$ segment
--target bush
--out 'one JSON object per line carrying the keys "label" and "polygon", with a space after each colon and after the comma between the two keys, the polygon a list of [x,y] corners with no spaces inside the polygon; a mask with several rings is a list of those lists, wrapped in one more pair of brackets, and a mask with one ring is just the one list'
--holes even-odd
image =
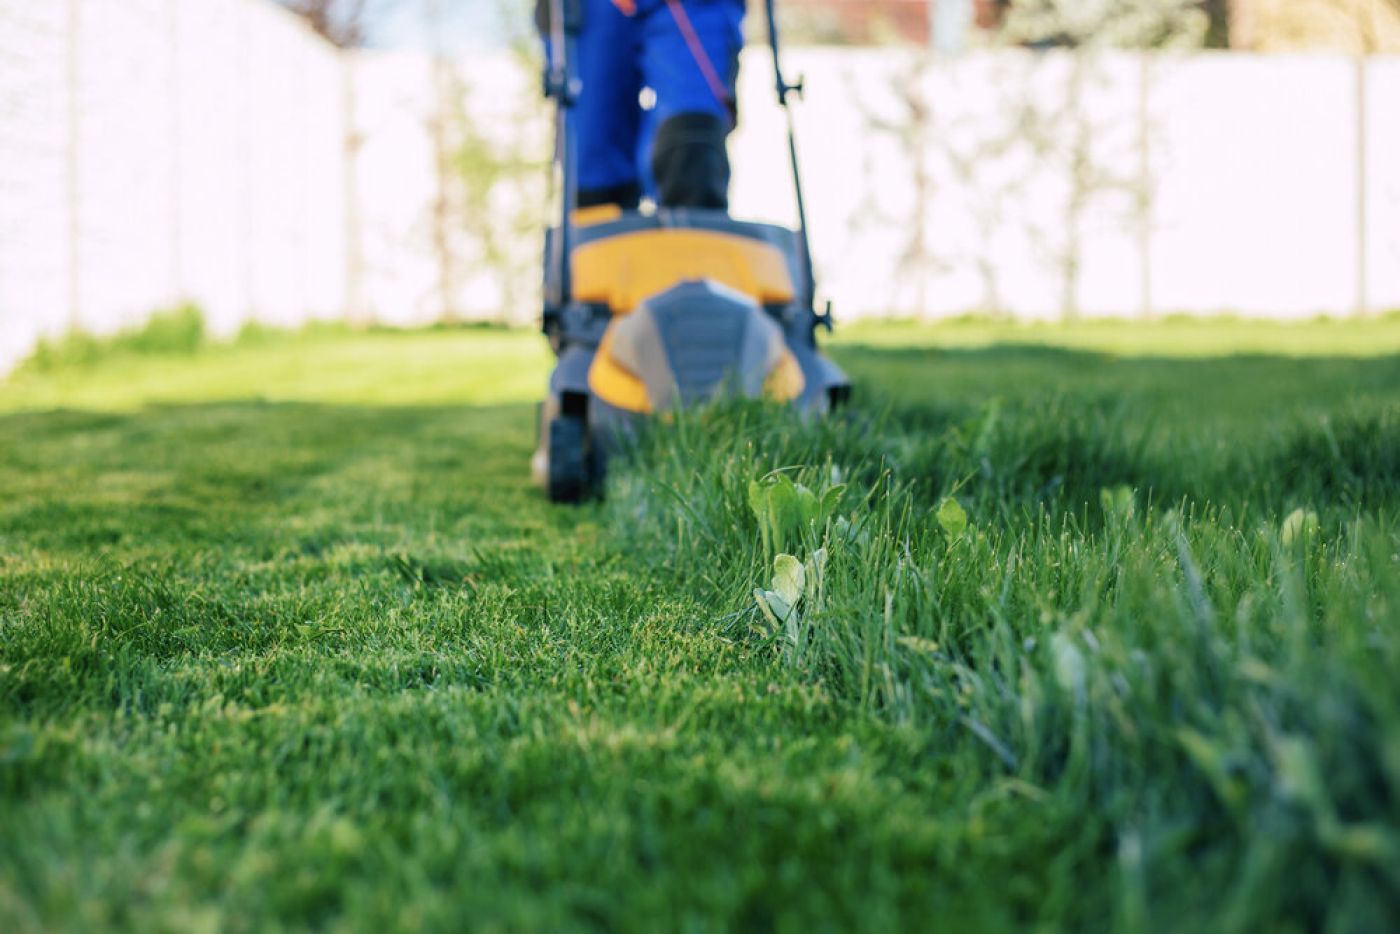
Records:
{"label": "bush", "polygon": [[156,312],[141,326],[125,330],[108,337],[96,337],[80,331],[72,331],[62,337],[42,341],[24,366],[42,372],[71,367],[89,367],[117,356],[179,356],[193,354],[206,344],[207,334],[203,311],[196,305],[187,303],[169,310]]}

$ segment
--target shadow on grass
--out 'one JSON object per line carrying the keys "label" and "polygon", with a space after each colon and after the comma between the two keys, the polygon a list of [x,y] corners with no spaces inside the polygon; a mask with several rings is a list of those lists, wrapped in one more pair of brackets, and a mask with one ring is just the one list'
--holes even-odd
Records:
{"label": "shadow on grass", "polygon": [[1006,501],[1060,500],[1071,506],[1097,501],[1099,490],[1123,484],[1147,492],[1160,502],[1188,500],[1224,503],[1296,501],[1394,507],[1400,497],[1400,358],[1294,358],[1253,354],[1203,359],[1131,358],[1035,345],[1008,345],[987,349],[890,349],[853,346],[838,349],[835,357],[850,371],[867,408],[882,412],[903,443],[901,460],[907,474],[938,494],[956,486],[981,488]]}
{"label": "shadow on grass", "polygon": [[154,684],[168,660],[207,654],[258,654],[277,646],[320,645],[340,639],[331,621],[351,611],[370,631],[389,626],[413,604],[440,603],[458,616],[477,600],[499,601],[532,588],[574,559],[576,533],[597,511],[553,508],[529,480],[529,458],[536,437],[533,405],[386,407],[247,402],[156,407],[121,415],[67,411],[0,416],[0,560],[0,666],[17,665],[0,700],[26,709],[84,698],[131,698],[133,684],[106,683],[116,674]]}
{"label": "shadow on grass", "polygon": [[[1037,345],[1006,345],[975,349],[890,349],[853,345],[833,351],[857,386],[856,413],[878,430],[827,436],[841,459],[890,466],[935,497],[956,489],[1014,506],[1050,502],[1071,509],[1096,502],[1101,490],[1126,484],[1162,502],[1393,506],[1400,498],[1400,358],[1296,358],[1255,354],[1201,359],[1126,357]],[[342,538],[336,523],[406,528],[426,515],[441,523],[467,513],[492,516],[508,524],[514,516],[552,516],[528,482],[528,459],[536,431],[534,405],[337,405],[254,401],[152,406],[130,415],[81,411],[25,412],[0,417],[0,538],[19,546],[100,551],[131,540],[253,547],[273,527],[296,532],[303,549],[323,550]],[[431,568],[417,567],[420,582],[443,576]]]}
{"label": "shadow on grass", "polygon": [[504,522],[510,510],[523,508],[536,493],[529,484],[528,459],[535,440],[533,405],[406,407],[336,406],[299,403],[244,402],[151,407],[131,415],[66,411],[0,415],[0,539],[12,548],[85,552],[112,545],[142,549],[171,546],[251,548],[288,547],[322,549],[341,536],[337,527],[370,525],[385,531],[425,520],[448,524],[465,515],[493,516]]}

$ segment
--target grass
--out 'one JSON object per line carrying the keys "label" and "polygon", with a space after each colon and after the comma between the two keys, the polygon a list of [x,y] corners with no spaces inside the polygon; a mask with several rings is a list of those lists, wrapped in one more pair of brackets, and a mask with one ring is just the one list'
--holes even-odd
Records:
{"label": "grass", "polygon": [[1289,357],[1375,357],[1400,355],[1400,310],[1369,318],[1322,318],[1293,322],[1216,317],[1168,316],[1146,324],[1128,319],[1088,318],[1068,327],[1055,322],[1022,322],[976,317],[946,320],[934,326],[916,321],[858,322],[842,326],[835,336],[838,343],[891,348],[981,348],[1010,344],[1026,344],[1133,357],[1198,358],[1250,354]]}
{"label": "grass", "polygon": [[317,324],[300,333],[248,327],[231,342],[219,344],[200,337],[190,344],[168,339],[168,335],[204,334],[197,313],[185,311],[156,318],[150,328],[104,341],[79,335],[46,346],[0,386],[0,411],[40,411],[59,407],[92,411],[134,411],[150,405],[252,401],[319,403],[335,405],[482,405],[536,401],[552,358],[546,344],[523,333],[488,327],[362,332],[331,324]]}
{"label": "grass", "polygon": [[206,346],[208,337],[203,312],[194,304],[185,304],[175,308],[156,312],[144,324],[104,337],[94,336],[82,331],[73,331],[57,339],[44,339],[25,362],[27,369],[40,373],[84,368],[120,357],[184,357]]}
{"label": "grass", "polygon": [[[1104,340],[1073,328],[991,347],[960,340],[969,327],[860,329],[836,348],[864,400],[847,417],[811,426],[748,404],[691,414],[644,437],[601,505],[553,509],[526,482],[535,395],[548,363],[537,336],[504,332],[324,333],[160,356],[125,353],[23,371],[0,390],[0,924],[0,928],[209,928],[808,928],[1390,929],[1400,918],[1400,521],[1400,369],[1381,322],[1296,332],[1327,356],[1261,353],[1253,330],[1223,324],[1201,358],[1159,356],[1174,322],[1114,334],[1102,353],[1064,347]],[[787,592],[795,610],[780,617],[765,591]],[[793,564],[809,565],[795,597]]]}

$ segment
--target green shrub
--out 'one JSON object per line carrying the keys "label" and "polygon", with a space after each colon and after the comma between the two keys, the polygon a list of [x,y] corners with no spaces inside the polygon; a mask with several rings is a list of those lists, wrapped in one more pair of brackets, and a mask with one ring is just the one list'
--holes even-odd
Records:
{"label": "green shrub", "polygon": [[88,367],[110,358],[129,355],[160,356],[180,356],[195,353],[205,345],[207,336],[204,315],[198,306],[188,303],[169,310],[155,313],[143,324],[108,337],[96,337],[76,330],[56,339],[45,339],[23,366],[43,372],[70,367]]}

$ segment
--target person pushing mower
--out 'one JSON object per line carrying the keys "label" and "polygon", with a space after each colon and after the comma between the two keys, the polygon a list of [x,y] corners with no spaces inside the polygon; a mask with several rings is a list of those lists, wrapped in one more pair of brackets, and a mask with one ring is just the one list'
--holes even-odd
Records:
{"label": "person pushing mower", "polygon": [[[608,460],[641,422],[658,413],[724,396],[763,397],[818,417],[850,397],[850,381],[818,348],[815,331],[832,320],[814,308],[815,284],[790,110],[788,141],[798,219],[796,228],[740,220],[729,214],[727,138],[736,121],[735,93],[745,0],[540,0],[536,20],[546,38],[545,92],[556,108],[559,221],[545,232],[542,329],[557,357],[539,413],[540,432],[531,470],[553,501],[575,503],[600,492]],[[785,82],[779,61],[775,0],[765,0],[776,90],[783,110],[802,87]]]}
{"label": "person pushing mower", "polygon": [[[643,196],[663,207],[727,208],[730,171],[725,142],[737,119],[735,92],[743,34],[744,0],[566,0],[564,16],[579,16],[576,71],[582,87],[574,106],[578,169],[578,208],[612,204],[628,211],[637,208]],[[550,1],[537,0],[536,21],[552,56]],[[654,105],[645,109],[641,102],[644,90],[650,90]]]}

